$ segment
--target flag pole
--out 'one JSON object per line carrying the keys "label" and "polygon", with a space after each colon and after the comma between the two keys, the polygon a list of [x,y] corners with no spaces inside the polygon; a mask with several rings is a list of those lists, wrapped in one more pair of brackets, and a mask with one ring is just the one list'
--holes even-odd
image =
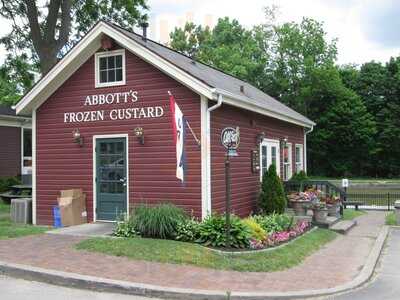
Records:
{"label": "flag pole", "polygon": [[[197,137],[195,133],[189,123],[187,119],[185,118],[186,123],[192,135],[199,147],[201,147],[201,143],[200,141]],[[167,91],[169,96],[172,96],[171,90],[170,92],[169,90]]]}

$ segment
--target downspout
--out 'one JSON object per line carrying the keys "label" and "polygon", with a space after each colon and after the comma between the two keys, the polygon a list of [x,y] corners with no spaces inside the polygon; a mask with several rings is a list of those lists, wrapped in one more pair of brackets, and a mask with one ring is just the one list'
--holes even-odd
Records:
{"label": "downspout", "polygon": [[307,135],[313,131],[314,127],[313,124],[310,129],[311,130],[305,131],[304,137],[304,141],[303,154],[304,160],[303,164],[304,164],[303,168],[306,173],[307,173]]}
{"label": "downspout", "polygon": [[[207,214],[211,214],[212,209],[211,198],[211,112],[221,107],[222,103],[223,103],[222,96],[219,92],[218,95],[218,99],[216,104],[208,108],[207,107],[206,119],[207,117],[206,124],[206,135],[207,139],[206,146],[207,157],[207,161],[206,165],[207,165],[206,171],[207,181],[206,179],[207,185]],[[213,92],[215,93],[216,91],[214,88]]]}

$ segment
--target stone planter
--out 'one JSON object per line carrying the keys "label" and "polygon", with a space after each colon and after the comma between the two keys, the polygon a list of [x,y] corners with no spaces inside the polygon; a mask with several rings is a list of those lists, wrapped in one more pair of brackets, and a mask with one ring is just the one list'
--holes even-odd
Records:
{"label": "stone planter", "polygon": [[301,201],[291,201],[292,206],[295,214],[297,216],[305,216],[306,214],[306,212],[307,202]]}
{"label": "stone planter", "polygon": [[313,220],[317,223],[325,223],[327,219],[328,213],[328,209],[324,208],[319,208],[317,209],[313,209]]}
{"label": "stone planter", "polygon": [[328,216],[332,216],[337,217],[338,215],[338,207],[339,207],[338,203],[334,203],[336,204],[327,204],[328,214]]}

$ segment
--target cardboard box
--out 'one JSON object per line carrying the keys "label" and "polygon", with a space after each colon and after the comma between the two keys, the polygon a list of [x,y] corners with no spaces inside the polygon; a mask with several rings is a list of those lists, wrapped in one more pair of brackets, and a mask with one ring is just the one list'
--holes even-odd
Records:
{"label": "cardboard box", "polygon": [[71,190],[67,190],[61,191],[61,197],[58,198],[58,204],[60,208],[61,220],[63,226],[70,226],[82,224],[87,223],[86,200],[86,195],[79,189],[73,189]]}

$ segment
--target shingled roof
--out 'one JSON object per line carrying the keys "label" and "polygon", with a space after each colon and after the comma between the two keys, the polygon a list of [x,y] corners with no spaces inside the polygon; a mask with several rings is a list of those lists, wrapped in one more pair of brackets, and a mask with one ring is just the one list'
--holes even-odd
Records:
{"label": "shingled roof", "polygon": [[[195,60],[172,49],[149,39],[143,40],[142,36],[131,31],[126,30],[112,23],[106,23],[151,51],[167,60],[171,63],[185,71],[194,77],[200,80],[212,88],[216,88],[224,90],[237,95],[245,96],[248,100],[252,104],[261,108],[266,108],[274,113],[285,115],[291,118],[312,126],[316,124],[306,117],[290,108],[252,85],[235,77]],[[240,90],[243,86],[243,92]]]}
{"label": "shingled roof", "polygon": [[122,46],[145,59],[147,57],[148,61],[167,73],[170,72],[171,77],[177,76],[184,77],[182,83],[190,86],[200,94],[212,100],[216,100],[217,95],[223,95],[223,102],[232,105],[306,127],[315,126],[314,122],[275,99],[248,83],[189,57],[163,45],[149,39],[143,40],[142,36],[122,28],[110,22],[100,21],[70,51],[28,92],[16,106],[17,114],[24,113],[31,113],[34,107],[42,103],[86,60],[99,48],[101,35],[106,34],[113,38]]}

